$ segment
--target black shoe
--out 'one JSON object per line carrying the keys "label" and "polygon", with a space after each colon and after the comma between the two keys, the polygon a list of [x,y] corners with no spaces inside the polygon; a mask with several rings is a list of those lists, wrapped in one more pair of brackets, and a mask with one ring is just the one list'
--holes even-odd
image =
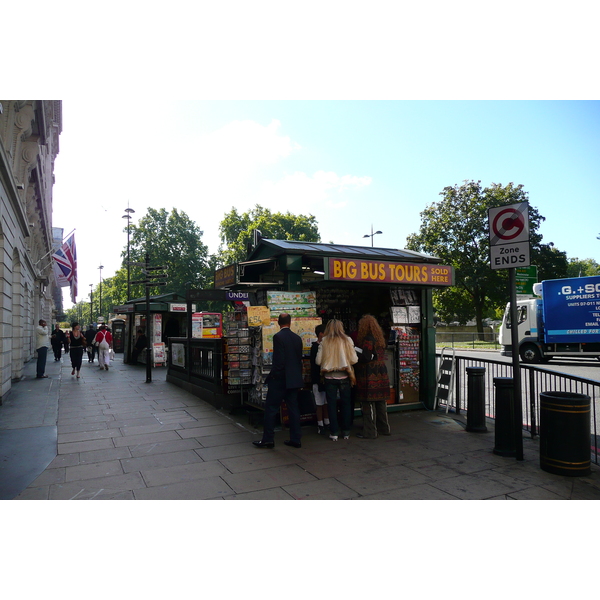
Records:
{"label": "black shoe", "polygon": [[290,446],[296,448],[301,448],[301,443],[299,442],[295,442],[291,440],[285,440],[284,443],[285,445]]}
{"label": "black shoe", "polygon": [[252,443],[255,447],[262,448],[273,449],[274,447],[274,442],[264,442],[261,440],[256,440],[258,441],[253,441]]}

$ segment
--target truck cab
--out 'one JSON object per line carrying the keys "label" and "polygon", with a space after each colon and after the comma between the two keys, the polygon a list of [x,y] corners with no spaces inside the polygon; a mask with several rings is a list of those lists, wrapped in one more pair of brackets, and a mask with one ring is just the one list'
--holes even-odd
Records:
{"label": "truck cab", "polygon": [[[537,363],[548,360],[543,351],[543,327],[541,298],[533,298],[535,299],[518,300],[517,305],[519,352],[522,361],[528,363]],[[511,357],[512,353],[512,344],[511,333],[512,327],[509,302],[505,309],[499,334],[499,342],[502,346],[501,355]]]}

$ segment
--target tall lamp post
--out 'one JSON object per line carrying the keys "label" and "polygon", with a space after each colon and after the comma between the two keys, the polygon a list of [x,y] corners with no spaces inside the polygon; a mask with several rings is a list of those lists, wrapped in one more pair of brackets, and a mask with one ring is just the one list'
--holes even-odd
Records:
{"label": "tall lamp post", "polygon": [[90,324],[93,324],[93,284],[89,284],[90,288]]}
{"label": "tall lamp post", "polygon": [[382,231],[379,231],[373,232],[373,227],[371,224],[371,234],[366,234],[362,237],[365,238],[371,237],[371,245],[373,248],[373,236],[378,234],[382,234]]}
{"label": "tall lamp post", "polygon": [[126,214],[122,218],[127,220],[127,301],[131,300],[130,299],[130,223],[132,216],[130,215],[136,211],[130,208],[128,203],[128,207],[129,208],[125,209]]}
{"label": "tall lamp post", "polygon": [[101,272],[102,274],[103,264],[98,267],[100,275],[99,282],[99,316],[102,316],[102,277]]}

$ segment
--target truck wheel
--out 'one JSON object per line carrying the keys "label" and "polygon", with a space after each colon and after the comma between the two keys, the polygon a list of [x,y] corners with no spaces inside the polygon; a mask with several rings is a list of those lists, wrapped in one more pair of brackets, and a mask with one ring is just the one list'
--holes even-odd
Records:
{"label": "truck wheel", "polygon": [[521,360],[525,363],[533,364],[537,364],[541,362],[541,354],[539,350],[536,345],[530,344],[526,344],[520,348],[520,354]]}

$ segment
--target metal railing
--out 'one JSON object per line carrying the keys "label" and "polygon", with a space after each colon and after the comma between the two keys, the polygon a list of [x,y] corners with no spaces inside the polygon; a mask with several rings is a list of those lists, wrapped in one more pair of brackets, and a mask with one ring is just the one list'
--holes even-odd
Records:
{"label": "metal railing", "polygon": [[[595,463],[599,464],[598,458],[600,442],[598,438],[600,409],[600,382],[584,378],[562,374],[535,366],[524,364],[520,365],[522,401],[523,427],[533,438],[539,434],[538,428],[540,420],[540,392],[557,391],[585,394],[590,397],[591,411],[591,420],[590,424],[592,453]],[[485,403],[486,417],[496,419],[494,377],[513,377],[512,364],[482,358],[458,357],[454,360],[456,365],[454,394],[452,394],[448,408],[453,410],[458,414],[467,409],[467,367],[485,367]],[[436,353],[438,361],[440,354]]]}
{"label": "metal railing", "polygon": [[498,350],[500,346],[498,339],[498,333],[484,332],[485,333],[469,332],[442,332],[436,329],[436,345],[439,347],[445,346],[455,348],[455,347],[477,349],[484,348]]}

